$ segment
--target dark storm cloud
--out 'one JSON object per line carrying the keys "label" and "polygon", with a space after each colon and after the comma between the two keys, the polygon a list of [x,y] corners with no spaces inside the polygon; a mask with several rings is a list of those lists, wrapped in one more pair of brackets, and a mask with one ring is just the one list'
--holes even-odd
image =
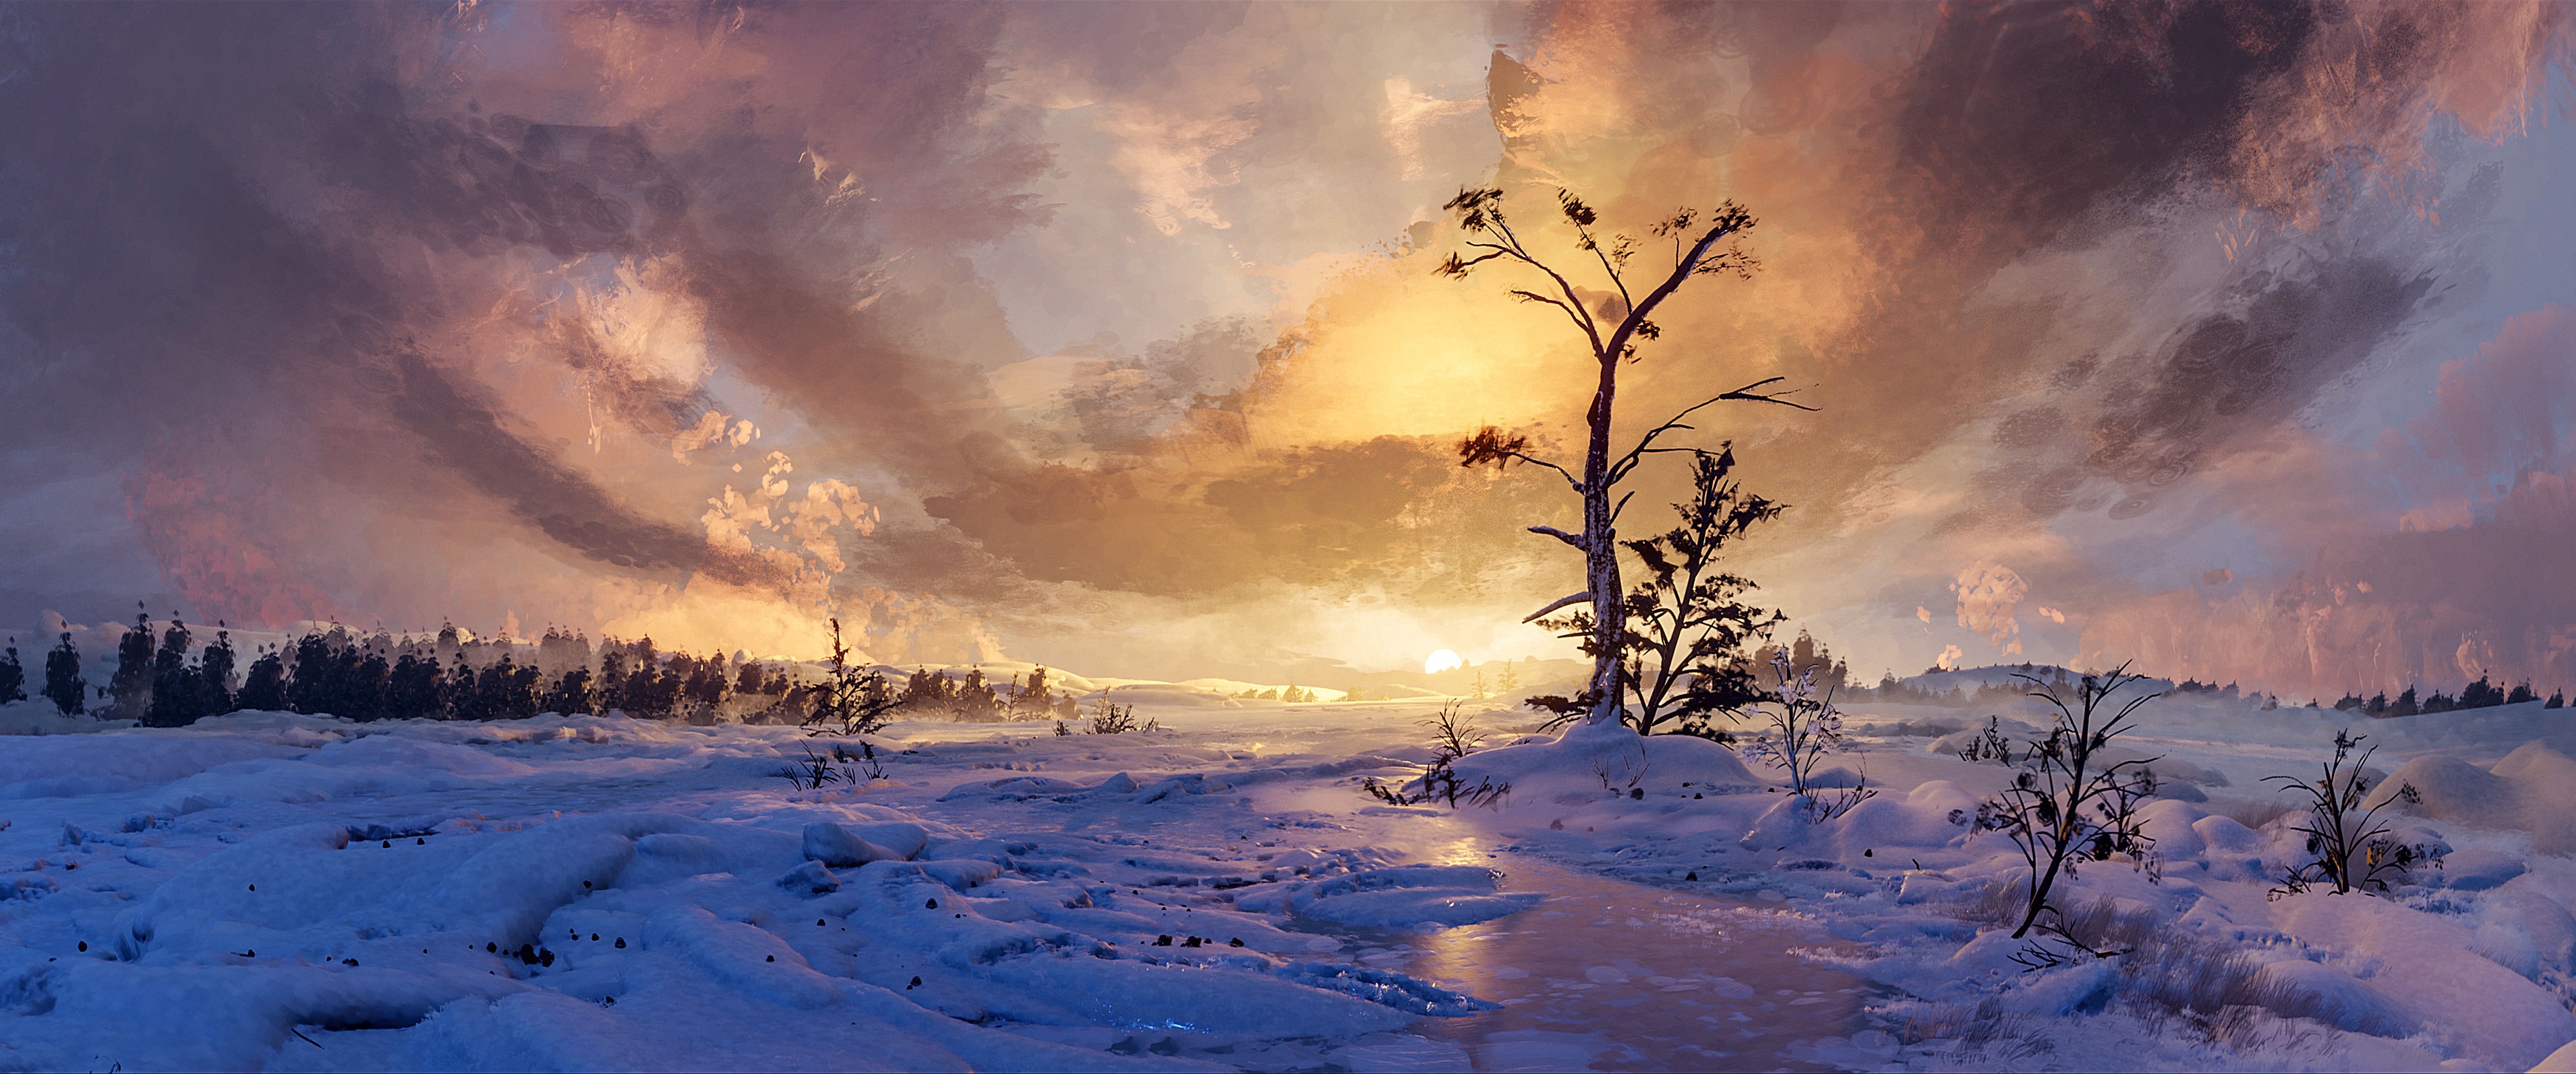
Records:
{"label": "dark storm cloud", "polygon": [[400,387],[389,401],[391,415],[418,435],[435,460],[570,551],[603,564],[646,571],[701,572],[736,585],[777,584],[777,570],[757,560],[710,549],[701,533],[634,515],[592,483],[556,465],[549,457],[509,434],[489,405],[469,397],[457,384],[415,355],[394,359]]}

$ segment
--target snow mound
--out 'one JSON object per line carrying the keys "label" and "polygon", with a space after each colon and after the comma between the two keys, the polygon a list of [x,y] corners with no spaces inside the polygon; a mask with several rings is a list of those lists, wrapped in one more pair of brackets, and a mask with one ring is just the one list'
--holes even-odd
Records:
{"label": "snow mound", "polygon": [[2421,1028],[2419,1021],[2372,986],[2340,970],[2315,962],[2294,958],[2267,964],[2258,972],[2261,985],[2281,997],[2280,1006],[2347,1031],[2397,1037],[2409,1035]]}
{"label": "snow mound", "polygon": [[1930,780],[1903,794],[1882,794],[1861,802],[1842,814],[1820,822],[1811,819],[1814,806],[1784,794],[1761,815],[1738,841],[1742,849],[1758,851],[1786,851],[1846,860],[1889,854],[1896,851],[1923,851],[1955,845],[1973,833],[1978,799],[1949,780]]}
{"label": "snow mound", "polygon": [[14,738],[0,755],[0,799],[28,799],[111,793],[166,783],[238,761],[298,757],[308,751],[299,748],[229,736],[158,733],[144,734],[109,732],[71,736],[59,735]]}
{"label": "snow mound", "polygon": [[2576,1019],[2554,993],[2472,951],[2474,936],[2459,923],[2379,898],[2309,894],[2282,898],[2275,911],[2276,920],[2309,945],[2340,954],[2355,977],[2368,981],[2394,1012],[2412,1024],[2439,1027],[2470,1055],[2513,1068],[2528,1068],[2576,1036]]}
{"label": "snow mound", "polygon": [[2541,741],[2532,741],[2514,750],[2491,769],[2482,769],[2453,755],[2437,754],[2413,758],[2377,784],[2366,804],[2375,806],[2400,798],[2409,787],[2420,801],[2391,807],[2412,809],[2434,818],[2489,829],[2517,828],[2530,833],[2535,848],[2548,854],[2576,854],[2576,761]]}
{"label": "snow mound", "polygon": [[1577,725],[1557,739],[1510,745],[1475,753],[1454,762],[1452,768],[1469,787],[1489,778],[1497,784],[1509,782],[1520,796],[1565,787],[1601,789],[1605,782],[1624,792],[1628,787],[1675,788],[1686,782],[1696,787],[1753,788],[1763,784],[1730,749],[1715,742],[1687,735],[1640,736],[1625,727]]}

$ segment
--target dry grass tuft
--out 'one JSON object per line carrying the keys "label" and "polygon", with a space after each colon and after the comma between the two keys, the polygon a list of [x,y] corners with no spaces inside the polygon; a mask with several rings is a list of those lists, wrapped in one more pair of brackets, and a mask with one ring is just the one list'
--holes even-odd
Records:
{"label": "dry grass tuft", "polygon": [[[2236,1040],[2267,1040],[2277,1033],[2277,1019],[2332,1020],[2333,1012],[2320,1009],[2315,996],[2283,985],[2261,973],[2261,963],[2237,948],[2197,938],[2163,926],[2151,910],[2125,909],[2114,899],[2105,896],[2065,914],[2060,922],[2068,941],[2095,952],[2115,952],[2120,1000],[2140,1018],[2159,1024],[2178,1018],[2212,1041],[2247,1048]],[[1962,920],[1998,924],[2009,923],[2020,910],[2023,895],[2016,884],[2006,881],[1956,905]]]}

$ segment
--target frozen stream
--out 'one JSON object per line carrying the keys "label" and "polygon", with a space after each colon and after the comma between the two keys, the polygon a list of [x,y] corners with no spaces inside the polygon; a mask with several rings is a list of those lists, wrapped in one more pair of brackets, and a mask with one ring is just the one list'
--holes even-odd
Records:
{"label": "frozen stream", "polygon": [[1504,890],[1544,892],[1549,898],[1535,908],[1496,921],[1426,934],[1360,934],[1362,962],[1404,972],[1505,1005],[1503,1009],[1472,1017],[1424,1020],[1411,1031],[1463,1048],[1477,1071],[1582,1070],[1831,1069],[1817,1050],[1848,1060],[1855,1031],[1874,1041],[1859,1020],[1864,981],[1804,963],[1791,949],[1834,943],[1808,921],[1779,911],[1784,904],[1717,900],[1604,877],[1529,857],[1508,855],[1492,862],[1506,871]]}

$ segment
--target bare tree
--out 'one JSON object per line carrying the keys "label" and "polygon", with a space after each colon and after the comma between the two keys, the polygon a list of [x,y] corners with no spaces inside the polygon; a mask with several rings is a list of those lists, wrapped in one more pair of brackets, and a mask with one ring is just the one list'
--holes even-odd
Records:
{"label": "bare tree", "polygon": [[1625,452],[1613,454],[1612,439],[1618,369],[1637,359],[1637,348],[1662,334],[1650,315],[1694,276],[1730,273],[1749,280],[1759,263],[1733,239],[1756,224],[1748,210],[1730,200],[1706,217],[1688,207],[1652,225],[1650,235],[1672,242],[1672,263],[1642,296],[1632,295],[1627,276],[1640,243],[1628,234],[1596,235],[1597,212],[1569,191],[1558,191],[1559,212],[1575,231],[1575,249],[1595,261],[1612,290],[1589,297],[1570,278],[1532,252],[1506,218],[1499,188],[1464,189],[1444,207],[1455,216],[1473,256],[1453,253],[1436,271],[1461,280],[1487,262],[1505,261],[1545,277],[1531,288],[1510,288],[1514,298],[1558,308],[1583,336],[1599,371],[1587,415],[1588,437],[1580,474],[1530,453],[1528,438],[1487,426],[1460,443],[1462,465],[1526,463],[1555,471],[1580,498],[1584,528],[1575,534],[1550,526],[1529,526],[1530,531],[1557,539],[1584,554],[1586,587],[1526,617],[1530,622],[1573,604],[1591,603],[1594,671],[1586,690],[1589,725],[1615,725],[1623,710],[1622,655],[1627,651],[1625,590],[1622,584],[1615,525],[1628,497],[1612,498],[1622,482],[1651,454],[1692,449],[1658,447],[1656,441],[1667,433],[1694,429],[1685,421],[1707,405],[1730,400],[1773,403],[1812,411],[1768,389],[1785,378],[1772,376],[1702,400],[1646,431]]}

